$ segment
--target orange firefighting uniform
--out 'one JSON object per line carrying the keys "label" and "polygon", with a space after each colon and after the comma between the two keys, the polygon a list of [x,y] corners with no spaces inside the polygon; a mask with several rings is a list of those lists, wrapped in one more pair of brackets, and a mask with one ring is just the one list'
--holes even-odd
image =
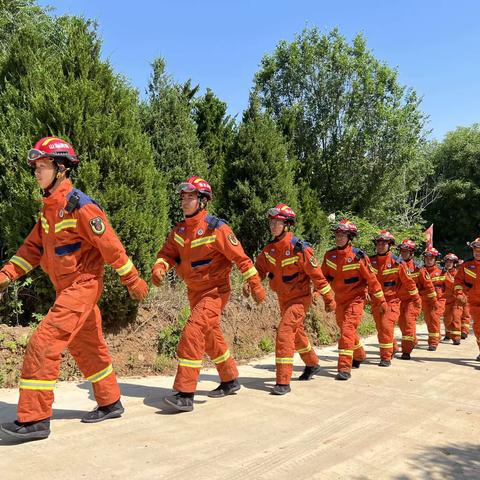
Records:
{"label": "orange firefighting uniform", "polygon": [[205,352],[214,362],[222,382],[227,382],[238,378],[237,367],[223,336],[220,324],[220,316],[230,296],[230,274],[233,261],[242,273],[244,281],[260,284],[260,279],[251,259],[247,256],[228,224],[203,210],[192,217],[187,218],[175,226],[157,255],[157,260],[153,269],[160,268],[169,269],[175,267],[178,275],[186,282],[191,312],[182,334],[177,350],[178,360],[178,368],[173,389],[183,393],[194,393]]}
{"label": "orange firefighting uniform", "polygon": [[289,384],[292,375],[295,350],[299,353],[306,366],[313,366],[318,364],[318,358],[305,332],[303,322],[312,301],[312,281],[316,295],[321,294],[327,304],[333,301],[333,295],[331,287],[325,278],[309,244],[298,239],[291,232],[287,232],[283,237],[268,244],[257,257],[255,265],[262,280],[268,276],[270,288],[277,293],[281,314],[281,320],[277,330],[276,343],[276,380],[278,384]]}
{"label": "orange firefighting uniform", "polygon": [[335,248],[326,252],[322,265],[322,270],[326,278],[330,283],[335,294],[337,323],[340,329],[338,371],[350,372],[353,359],[360,361],[365,360],[365,352],[357,331],[364,309],[367,290],[372,298],[374,305],[384,303],[385,299],[382,289],[373,271],[368,257],[360,250],[349,245],[342,249]]}
{"label": "orange firefighting uniform", "polygon": [[437,265],[430,267],[423,267],[428,273],[436,292],[436,302],[432,304],[431,297],[422,293],[422,308],[429,333],[428,344],[432,346],[438,346],[441,335],[441,318],[444,314],[446,304],[445,291],[445,269]]}
{"label": "orange firefighting uniform", "polygon": [[376,324],[378,335],[381,359],[390,360],[395,347],[394,332],[395,326],[398,321],[400,314],[400,303],[399,293],[400,289],[408,293],[410,299],[417,302],[419,298],[418,290],[415,281],[410,277],[402,260],[389,252],[384,255],[375,255],[370,258],[372,268],[383,290],[387,304],[387,309],[382,318],[382,316],[378,305],[372,307],[372,311]]}
{"label": "orange firefighting uniform", "polygon": [[453,268],[445,272],[445,301],[446,301],[444,317],[445,329],[445,335],[452,340],[456,341],[460,340],[463,309],[463,306],[457,304],[456,301],[454,290],[455,277],[457,272],[457,268]]}
{"label": "orange firefighting uniform", "polygon": [[461,330],[462,334],[468,336],[468,335],[470,331],[470,324],[471,318],[470,309],[469,305],[467,300],[467,302],[463,307],[462,317]]}
{"label": "orange firefighting uniform", "polygon": [[139,280],[139,275],[109,223],[104,213],[95,202],[82,192],[73,188],[69,180],[64,180],[50,196],[44,198],[39,220],[20,248],[2,270],[12,281],[29,272],[39,265],[49,276],[56,290],[56,301],[37,328],[29,341],[22,368],[20,383],[20,396],[17,415],[19,422],[28,422],[44,419],[52,415],[53,392],[58,375],[63,349],[68,348],[86,379],[92,381],[95,398],[99,406],[110,405],[120,399],[120,392],[102,332],[101,317],[97,302],[101,295],[103,284],[104,264],[108,263],[115,269],[124,285],[131,285]]}
{"label": "orange firefighting uniform", "polygon": [[458,267],[458,271],[455,280],[454,293],[458,297],[465,293],[467,298],[473,320],[473,329],[480,349],[480,277],[480,273],[476,273],[480,271],[480,262],[472,258],[467,260]]}
{"label": "orange firefighting uniform", "polygon": [[[416,321],[421,310],[421,306],[418,301],[414,300],[407,289],[402,287],[399,292],[399,296],[401,301],[400,309],[399,326],[402,332],[402,352],[410,354],[417,342],[416,335]],[[415,263],[413,259],[404,263],[407,269],[409,276],[414,279],[418,290],[422,300],[422,304],[427,302],[433,305],[436,299],[436,293],[432,282],[426,270]]]}

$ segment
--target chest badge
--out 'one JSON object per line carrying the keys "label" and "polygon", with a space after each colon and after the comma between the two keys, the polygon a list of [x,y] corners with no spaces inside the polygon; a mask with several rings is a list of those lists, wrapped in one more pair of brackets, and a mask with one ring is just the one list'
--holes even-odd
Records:
{"label": "chest badge", "polygon": [[391,263],[387,264],[387,268],[391,268],[391,264],[389,264]]}
{"label": "chest badge", "polygon": [[347,260],[348,263],[352,263],[352,259],[350,256]]}
{"label": "chest badge", "polygon": [[181,227],[178,229],[178,233],[183,233],[185,231],[185,227]]}
{"label": "chest badge", "polygon": [[288,249],[286,252],[285,250],[285,255],[288,256],[290,256],[291,253]]}
{"label": "chest badge", "polygon": [[201,236],[202,234],[203,236],[204,230],[200,228],[197,232],[197,235]]}
{"label": "chest badge", "polygon": [[61,219],[62,217],[63,219],[64,215],[65,212],[63,208],[59,211],[59,214],[58,214]]}

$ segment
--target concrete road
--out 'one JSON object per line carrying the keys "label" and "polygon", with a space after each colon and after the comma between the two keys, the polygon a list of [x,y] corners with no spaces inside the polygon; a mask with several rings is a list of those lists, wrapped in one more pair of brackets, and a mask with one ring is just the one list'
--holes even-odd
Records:
{"label": "concrete road", "polygon": [[[123,417],[92,425],[79,423],[80,416],[95,406],[87,383],[61,383],[57,389],[51,436],[46,440],[16,445],[0,433],[0,479],[103,479],[220,479],[224,480],[243,479],[480,479],[480,363],[473,360],[478,355],[476,343],[472,336],[460,346],[442,343],[436,352],[427,352],[425,329],[420,326],[420,344],[410,361],[395,360],[390,368],[379,368],[376,341],[374,337],[365,340],[368,359],[347,383],[334,381],[337,353],[334,347],[319,349],[323,374],[308,382],[292,381],[292,392],[284,397],[270,396],[269,391],[274,382],[274,357],[270,356],[241,367],[240,372],[243,388],[235,395],[222,399],[209,399],[205,393],[216,386],[217,377],[214,370],[203,371],[193,413],[173,413],[162,401],[162,397],[169,393],[173,379],[169,377],[153,377],[138,379],[120,379],[126,411]],[[0,390],[0,422],[9,421],[15,417],[16,390]],[[296,358],[295,377],[303,370],[300,361]]]}

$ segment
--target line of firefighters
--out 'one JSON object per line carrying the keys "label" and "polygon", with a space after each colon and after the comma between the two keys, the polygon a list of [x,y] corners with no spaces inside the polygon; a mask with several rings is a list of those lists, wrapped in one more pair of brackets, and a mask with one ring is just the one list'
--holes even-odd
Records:
{"label": "line of firefighters", "polygon": [[[351,245],[359,230],[352,222],[344,219],[333,228],[336,247],[327,251],[320,266],[311,245],[293,235],[296,213],[283,203],[267,211],[271,240],[253,262],[245,253],[238,239],[225,221],[208,213],[206,208],[213,195],[211,186],[203,179],[194,175],[178,187],[184,220],[176,225],[159,251],[152,272],[151,282],[158,287],[172,268],[186,282],[191,312],[177,348],[178,368],[173,387],[176,393],[163,399],[178,411],[193,411],[195,393],[204,355],[211,357],[219,373],[220,385],[207,395],[217,398],[232,394],[240,389],[236,364],[221,331],[220,316],[230,296],[230,273],[234,263],[243,275],[243,293],[261,304],[266,295],[262,282],[265,278],[278,298],[281,315],[276,341],[276,383],[271,393],[279,396],[290,392],[295,350],[306,364],[299,380],[309,380],[320,371],[319,360],[305,332],[304,319],[312,303],[317,304],[321,296],[327,312],[334,312],[340,331],[337,380],[349,380],[352,368],[359,368],[366,355],[358,331],[366,303],[370,302],[377,329],[382,367],[388,367],[399,349],[394,338],[394,328],[398,324],[402,333],[401,359],[409,360],[416,343],[416,321],[422,310],[428,329],[428,350],[435,351],[441,338],[440,319],[444,316],[445,338],[457,345],[468,335],[470,323],[469,304],[474,321],[474,331],[480,348],[480,282],[476,280],[480,262],[480,237],[470,243],[474,257],[462,263],[452,252],[445,256],[445,268],[438,266],[440,254],[435,248],[428,248],[423,252],[424,266],[419,266],[413,258],[416,245],[408,239],[399,243],[400,258],[392,254],[395,238],[385,229],[373,239],[377,253],[371,257]],[[121,416],[124,411],[120,398],[120,391],[102,331],[101,316],[97,303],[102,291],[104,263],[114,268],[133,299],[141,301],[148,296],[148,285],[140,276],[98,204],[71,184],[68,174],[80,162],[71,145],[58,137],[47,137],[39,140],[28,154],[28,161],[43,192],[43,206],[37,223],[18,251],[0,270],[0,292],[6,290],[9,284],[39,266],[48,274],[56,290],[56,301],[32,336],[25,355],[21,376],[17,421],[1,424],[1,430],[14,437],[26,440],[46,438],[49,434],[54,390],[63,350],[69,349],[86,379],[92,382],[97,408],[81,419],[87,424]]]}

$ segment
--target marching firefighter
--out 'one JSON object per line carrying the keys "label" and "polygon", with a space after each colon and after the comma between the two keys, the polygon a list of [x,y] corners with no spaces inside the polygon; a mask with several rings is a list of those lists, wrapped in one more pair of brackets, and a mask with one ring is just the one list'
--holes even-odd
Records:
{"label": "marching firefighter", "polygon": [[271,289],[277,293],[281,314],[281,320],[277,330],[276,343],[276,384],[271,393],[275,395],[283,395],[291,391],[290,384],[292,374],[295,349],[299,353],[306,366],[298,380],[309,380],[320,371],[319,360],[305,332],[303,322],[312,302],[316,303],[321,296],[324,300],[326,312],[335,311],[335,302],[331,286],[326,280],[310,245],[293,235],[291,231],[296,219],[296,214],[288,205],[279,204],[267,212],[272,240],[257,257],[255,265],[262,280],[267,276]]}
{"label": "marching firefighter", "polygon": [[436,297],[435,289],[426,270],[415,263],[413,257],[416,246],[414,242],[409,239],[404,239],[399,246],[400,253],[410,277],[414,279],[420,295],[422,299],[421,303],[414,300],[406,288],[400,288],[399,295],[401,300],[399,324],[402,334],[402,354],[401,358],[405,360],[410,360],[412,351],[417,342],[416,333],[416,324],[417,318],[421,311],[422,305],[427,303],[434,308]]}
{"label": "marching firefighter", "polygon": [[[479,348],[480,348],[480,274],[478,274],[480,267],[480,237],[467,244],[472,248],[473,257],[467,260],[459,266],[457,274],[455,277],[455,284],[454,288],[457,304],[464,306],[468,300],[473,321],[473,328]],[[480,355],[478,355],[477,360],[480,361]]]}
{"label": "marching firefighter", "polygon": [[[470,330],[471,316],[468,301],[465,296],[465,302],[466,302],[462,307],[462,312],[461,335],[461,339],[467,339],[470,332]],[[458,266],[460,266],[464,261],[460,258],[458,261]]]}
{"label": "marching firefighter", "polygon": [[124,410],[120,400],[120,392],[108,350],[102,334],[101,315],[97,305],[103,286],[104,263],[108,263],[114,268],[133,299],[144,300],[148,293],[148,287],[127,255],[122,244],[115,234],[104,213],[90,197],[72,186],[69,177],[71,170],[80,163],[72,145],[57,137],[47,137],[39,140],[28,154],[28,165],[34,169],[37,182],[43,191],[43,205],[38,221],[18,251],[0,271],[0,290],[5,290],[9,284],[39,266],[48,274],[56,290],[56,299],[53,306],[38,326],[29,342],[23,364],[20,381],[20,394],[16,422],[3,424],[1,428],[5,433],[24,440],[45,438],[49,435],[55,384],[58,376],[62,352],[68,348],[86,379],[92,382],[94,395],[99,407],[82,418],[84,423],[93,423],[121,416]]}
{"label": "marching firefighter", "polygon": [[436,300],[433,304],[428,296],[422,296],[422,309],[424,314],[424,318],[428,329],[428,351],[435,351],[440,341],[441,319],[444,313],[446,300],[445,297],[445,270],[436,263],[441,256],[438,250],[433,247],[428,247],[423,253],[424,267],[430,278],[435,289],[436,295]]}
{"label": "marching firefighter", "polygon": [[445,338],[452,340],[454,345],[460,345],[461,333],[461,327],[463,311],[463,306],[457,303],[454,291],[455,277],[457,272],[458,258],[454,253],[449,253],[444,257],[445,271],[445,302],[446,300],[444,317],[445,329]]}
{"label": "marching firefighter", "polygon": [[152,281],[155,286],[160,286],[168,270],[175,267],[177,274],[186,282],[190,307],[190,315],[181,336],[177,350],[178,366],[173,388],[178,393],[164,398],[165,402],[180,411],[192,411],[195,391],[205,352],[213,360],[220,377],[221,384],[209,393],[210,397],[218,398],[232,394],[240,389],[237,367],[221,331],[220,316],[230,296],[230,274],[233,261],[237,266],[243,275],[243,281],[248,283],[252,297],[258,304],[264,300],[265,292],[256,269],[233,232],[224,220],[208,214],[206,208],[207,204],[212,198],[212,189],[208,182],[197,176],[192,176],[178,187],[184,219],[175,226],[157,255],[157,259],[152,269]]}
{"label": "marching firefighter", "polygon": [[368,256],[361,250],[352,246],[352,241],[358,234],[358,230],[355,224],[347,220],[342,220],[334,228],[336,247],[326,252],[322,265],[322,271],[334,290],[336,305],[336,320],[340,329],[339,352],[337,380],[348,380],[351,376],[351,368],[359,368],[366,355],[357,331],[360,324],[365,304],[367,290],[372,300],[374,308],[377,308],[381,316],[385,315],[387,307],[383,291],[372,269]]}
{"label": "marching firefighter", "polygon": [[370,258],[372,268],[383,290],[387,304],[386,313],[382,315],[379,304],[372,306],[372,312],[375,320],[378,336],[381,360],[378,366],[385,367],[389,367],[394,356],[396,344],[394,338],[394,330],[400,315],[400,302],[399,292],[401,289],[408,294],[409,301],[415,302],[419,306],[420,299],[415,281],[409,275],[404,264],[401,259],[392,254],[391,249],[395,244],[394,236],[388,230],[382,230],[373,240],[376,250],[376,254]]}

